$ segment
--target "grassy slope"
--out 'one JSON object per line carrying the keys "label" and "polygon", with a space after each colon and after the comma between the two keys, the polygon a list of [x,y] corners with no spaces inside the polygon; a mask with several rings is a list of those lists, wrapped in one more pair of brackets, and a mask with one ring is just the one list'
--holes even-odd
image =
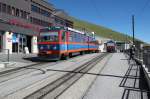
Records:
{"label": "grassy slope", "polygon": [[[101,26],[97,25],[91,23],[76,19],[72,17],[71,16],[71,20],[73,20],[74,24],[74,28],[79,29],[84,29],[90,31],[92,31],[96,33],[96,35],[107,38],[110,38],[115,40],[124,41],[126,40],[126,36],[123,34],[112,30]],[[128,40],[130,40],[131,39],[128,35]]]}

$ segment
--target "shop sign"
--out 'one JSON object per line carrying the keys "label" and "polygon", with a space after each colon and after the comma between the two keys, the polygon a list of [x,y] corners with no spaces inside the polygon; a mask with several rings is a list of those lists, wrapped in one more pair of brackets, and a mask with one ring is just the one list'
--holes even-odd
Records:
{"label": "shop sign", "polygon": [[11,25],[15,25],[21,27],[33,30],[34,31],[39,32],[41,28],[40,26],[35,26],[29,23],[27,23],[20,21],[16,19],[10,19],[9,22]]}

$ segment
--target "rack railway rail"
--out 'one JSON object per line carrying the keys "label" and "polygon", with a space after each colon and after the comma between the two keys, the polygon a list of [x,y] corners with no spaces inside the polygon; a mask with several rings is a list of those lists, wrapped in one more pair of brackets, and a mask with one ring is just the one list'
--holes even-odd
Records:
{"label": "rack railway rail", "polygon": [[98,56],[87,62],[79,67],[78,67],[71,72],[69,72],[64,75],[51,83],[50,83],[44,87],[29,95],[24,98],[25,99],[47,99],[52,98],[50,99],[55,99],[57,98],[71,86],[77,81],[90,70],[100,61],[106,56],[109,54],[105,53],[103,54],[102,54]]}
{"label": "rack railway rail", "polygon": [[[23,67],[19,67],[12,69],[1,72],[0,73],[0,84],[16,78],[19,77],[24,76],[22,75],[26,75],[33,72],[39,70],[37,71],[41,71],[41,74],[44,74],[46,72],[46,68],[54,66],[58,64],[60,64],[64,62],[66,62],[69,60],[60,60],[62,61],[52,62],[43,62],[45,63],[41,62],[29,65]],[[77,57],[73,57],[69,59],[70,61],[78,58],[79,57],[81,56],[75,56]],[[85,61],[84,59],[83,61]]]}
{"label": "rack railway rail", "polygon": [[[0,78],[0,83],[4,82],[17,77],[30,73],[36,70],[42,71],[40,72],[43,73],[47,72],[43,70],[43,68],[47,68],[46,67],[55,65],[60,63],[61,62],[67,61],[65,60],[57,62],[43,62],[45,63],[41,62],[29,65],[23,67],[19,67],[12,69],[6,71],[0,72],[0,76],[1,80]],[[48,66],[46,65],[49,64]]]}

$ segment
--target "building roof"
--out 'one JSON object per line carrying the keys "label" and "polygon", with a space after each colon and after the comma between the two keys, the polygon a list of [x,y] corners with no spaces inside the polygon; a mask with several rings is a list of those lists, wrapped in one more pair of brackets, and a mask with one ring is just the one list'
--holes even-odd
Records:
{"label": "building roof", "polygon": [[55,9],[54,5],[52,4],[47,1],[43,0],[32,0],[32,2],[39,4],[39,5],[44,7],[50,10],[54,11]]}

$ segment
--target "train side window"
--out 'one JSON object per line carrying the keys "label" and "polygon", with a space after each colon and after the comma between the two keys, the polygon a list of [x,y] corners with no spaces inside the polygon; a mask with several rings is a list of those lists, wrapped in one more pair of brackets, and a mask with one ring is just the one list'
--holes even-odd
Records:
{"label": "train side window", "polygon": [[80,38],[79,42],[82,42],[82,34],[80,34],[80,37],[79,40]]}
{"label": "train side window", "polygon": [[65,42],[66,40],[66,32],[62,32],[62,41]]}
{"label": "train side window", "polygon": [[76,36],[74,31],[72,34],[72,41],[75,42],[76,40]]}
{"label": "train side window", "polygon": [[44,36],[43,39],[44,41],[48,41],[48,37],[46,36]]}
{"label": "train side window", "polygon": [[80,42],[80,33],[77,33],[77,37],[76,35],[77,39],[77,42]]}
{"label": "train side window", "polygon": [[83,43],[84,41],[85,43],[85,38],[83,34],[82,35],[82,39],[81,37]]}
{"label": "train side window", "polygon": [[79,37],[78,33],[75,33],[75,42],[79,42]]}
{"label": "train side window", "polygon": [[73,37],[71,36],[73,36],[72,32],[70,32],[69,39],[70,43],[71,42],[73,41]]}

